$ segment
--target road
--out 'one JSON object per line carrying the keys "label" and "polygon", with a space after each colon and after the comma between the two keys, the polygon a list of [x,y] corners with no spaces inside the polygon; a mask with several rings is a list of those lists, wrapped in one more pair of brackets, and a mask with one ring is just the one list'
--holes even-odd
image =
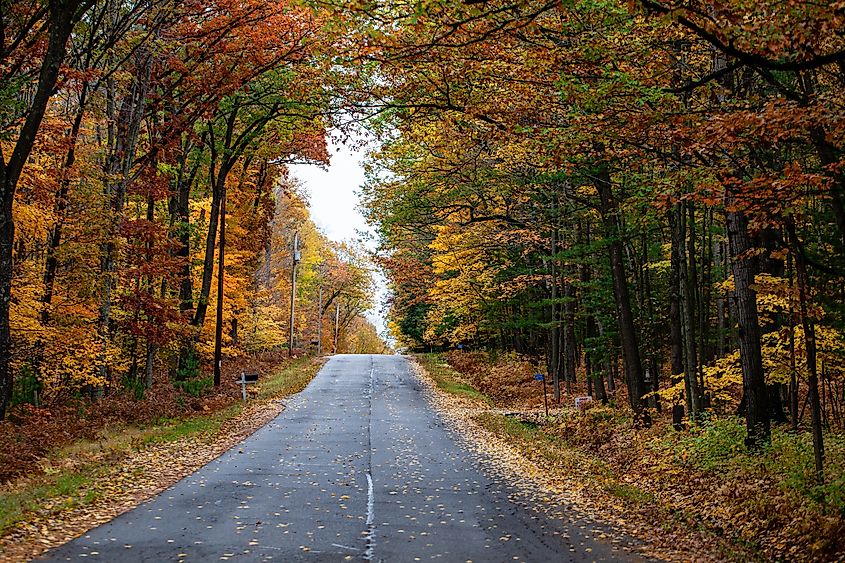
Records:
{"label": "road", "polygon": [[485,462],[470,454],[431,408],[406,359],[399,356],[333,356],[307,388],[289,400],[285,411],[247,440],[151,500],[43,556],[44,561],[369,561],[390,563],[420,561],[466,562],[637,561],[616,544],[591,538],[589,521],[573,519],[571,523],[551,520],[518,500],[519,494],[513,486],[485,469]]}

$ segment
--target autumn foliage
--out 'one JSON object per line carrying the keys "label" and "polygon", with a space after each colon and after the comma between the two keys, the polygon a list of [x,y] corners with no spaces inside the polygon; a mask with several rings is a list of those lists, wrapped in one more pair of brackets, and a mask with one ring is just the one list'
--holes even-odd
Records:
{"label": "autumn foliage", "polygon": [[[2,108],[3,200],[1,285],[12,293],[0,300],[0,377],[3,398],[0,414],[28,405],[53,408],[84,397],[95,400],[127,389],[142,394],[159,383],[197,390],[205,385],[216,346],[227,360],[288,349],[293,329],[293,354],[313,352],[318,331],[325,351],[353,347],[350,326],[368,327],[361,317],[372,301],[368,262],[361,250],[329,241],[311,222],[302,189],[287,174],[288,163],[328,164],[326,135],[337,124],[332,92],[343,80],[331,62],[338,36],[329,13],[293,2],[18,2],[2,7]],[[293,234],[301,241],[295,318],[289,326]],[[328,295],[318,304],[321,286]],[[56,66],[56,76],[43,74]]]}
{"label": "autumn foliage", "polygon": [[[505,356],[507,368],[466,367],[467,378],[496,400],[518,405],[528,391],[530,370],[547,373],[555,404],[583,393],[630,416],[630,437],[664,428],[697,436],[740,416],[744,456],[764,456],[784,428],[812,447],[812,467],[796,461],[797,472],[811,475],[811,510],[826,515],[842,492],[827,444],[840,444],[845,421],[845,52],[844,3],[637,0],[633,2],[248,0],[111,2],[72,1],[5,3],[0,17],[0,416],[25,404],[62,404],[79,396],[94,402],[123,388],[150,389],[158,380],[184,387],[205,380],[210,360],[284,350],[292,338],[296,354],[310,349],[372,351],[380,342],[362,315],[372,302],[369,258],[359,247],[329,243],[308,218],[306,197],[286,173],[289,162],[327,163],[326,134],[346,122],[365,124],[380,142],[371,150],[362,203],[379,236],[378,261],[392,289],[389,322],[395,340],[408,349],[454,349]],[[290,275],[296,265],[298,306],[289,328]],[[301,261],[294,265],[293,239],[303,240]]]}

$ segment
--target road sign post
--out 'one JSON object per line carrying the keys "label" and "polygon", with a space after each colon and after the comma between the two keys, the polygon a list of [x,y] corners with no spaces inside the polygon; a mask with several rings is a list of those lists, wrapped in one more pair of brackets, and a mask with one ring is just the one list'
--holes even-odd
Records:
{"label": "road sign post", "polygon": [[547,392],[546,383],[544,375],[542,373],[538,373],[534,375],[535,380],[543,382],[543,392],[545,412],[546,417],[550,416],[549,415],[548,409]]}

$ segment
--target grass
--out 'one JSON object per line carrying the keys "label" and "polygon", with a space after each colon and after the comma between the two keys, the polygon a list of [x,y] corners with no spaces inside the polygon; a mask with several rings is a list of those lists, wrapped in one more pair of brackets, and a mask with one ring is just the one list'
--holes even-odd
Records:
{"label": "grass", "polygon": [[322,364],[311,358],[300,358],[284,368],[280,372],[257,385],[256,396],[257,400],[270,400],[302,391],[315,376]]}
{"label": "grass", "polygon": [[845,518],[845,437],[832,433],[825,433],[825,483],[820,485],[816,481],[813,453],[812,438],[809,432],[795,433],[777,426],[772,429],[771,441],[757,454],[748,452],[744,445],[744,420],[730,415],[691,427],[685,434],[669,433],[660,441],[653,444],[653,451],[673,457],[676,464],[689,466],[706,474],[717,475],[743,475],[771,481],[781,490],[801,496],[809,502],[808,508],[822,512],[833,512]]}
{"label": "grass", "polygon": [[489,397],[467,383],[461,375],[450,367],[442,358],[441,354],[433,353],[428,354],[421,354],[415,355],[415,357],[434,381],[438,389],[450,394],[464,397],[491,405],[493,404],[493,400]]}
{"label": "grass", "polygon": [[166,419],[161,421],[156,425],[150,428],[148,433],[136,439],[136,443],[142,445],[175,441],[185,437],[199,435],[212,435],[219,431],[224,422],[238,415],[243,409],[243,404],[237,403],[213,414],[194,417],[186,419]]}
{"label": "grass", "polygon": [[544,462],[554,465],[557,469],[569,474],[588,472],[606,479],[610,474],[604,463],[599,459],[586,455],[579,450],[568,446],[562,438],[545,432],[543,427],[531,422],[527,422],[496,413],[486,412],[474,417],[477,423],[484,428],[503,439],[511,445],[516,447],[528,457],[540,456]]}
{"label": "grass", "polygon": [[[28,515],[46,510],[59,511],[93,503],[100,498],[101,492],[88,487],[99,477],[118,464],[123,457],[152,444],[176,441],[188,437],[216,435],[226,423],[240,414],[245,406],[239,402],[212,413],[178,419],[164,419],[148,426],[122,425],[105,429],[98,440],[82,440],[54,452],[45,464],[45,474],[0,490],[0,535],[4,534],[17,524],[26,521]],[[252,400],[265,402],[301,391],[312,379],[321,365],[311,358],[302,358],[284,367],[258,384],[252,392]],[[75,460],[94,459],[80,468]]]}
{"label": "grass", "polygon": [[603,484],[604,490],[616,497],[622,500],[641,505],[650,505],[654,503],[656,499],[652,494],[636,486],[612,481],[608,481]]}
{"label": "grass", "polygon": [[[0,495],[0,532],[4,532],[20,522],[26,519],[27,514],[49,508],[56,510],[71,508],[92,502],[98,498],[99,492],[92,490],[78,499],[79,492],[94,481],[99,473],[96,468],[89,468],[81,471],[70,471],[44,476],[30,486],[16,492]],[[58,498],[61,502],[55,503]]]}

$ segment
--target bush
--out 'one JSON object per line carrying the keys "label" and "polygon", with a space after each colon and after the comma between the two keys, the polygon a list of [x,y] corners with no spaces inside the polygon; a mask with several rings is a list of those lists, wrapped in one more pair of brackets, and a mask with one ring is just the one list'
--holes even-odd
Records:
{"label": "bush", "polygon": [[736,417],[726,417],[708,421],[700,424],[692,425],[688,434],[683,435],[674,445],[675,460],[683,464],[688,464],[700,470],[709,471],[723,468],[738,457],[745,455],[746,449],[744,444],[745,430],[742,421]]}
{"label": "bush", "polygon": [[122,386],[127,390],[131,392],[136,401],[143,401],[146,395],[146,386],[141,379],[125,377],[122,382]]}
{"label": "bush", "polygon": [[831,433],[825,434],[825,484],[819,485],[816,481],[812,437],[809,432],[793,433],[778,427],[773,428],[771,442],[759,453],[749,453],[744,443],[746,432],[743,419],[736,417],[725,417],[711,420],[691,427],[688,435],[668,434],[675,463],[690,466],[700,471],[724,474],[730,472],[747,475],[755,475],[773,483],[783,492],[795,493],[845,517],[845,438]]}
{"label": "bush", "polygon": [[173,383],[176,388],[185,393],[193,397],[200,397],[208,393],[213,387],[214,383],[211,377],[199,379],[192,379],[181,381],[176,381]]}
{"label": "bush", "polygon": [[37,405],[38,393],[40,388],[40,384],[36,376],[35,371],[31,365],[25,364],[15,378],[11,401],[11,405],[15,405],[25,403]]}
{"label": "bush", "polygon": [[200,375],[200,359],[194,349],[190,349],[186,353],[177,372],[176,377],[177,381],[182,382],[192,379],[194,379]]}

